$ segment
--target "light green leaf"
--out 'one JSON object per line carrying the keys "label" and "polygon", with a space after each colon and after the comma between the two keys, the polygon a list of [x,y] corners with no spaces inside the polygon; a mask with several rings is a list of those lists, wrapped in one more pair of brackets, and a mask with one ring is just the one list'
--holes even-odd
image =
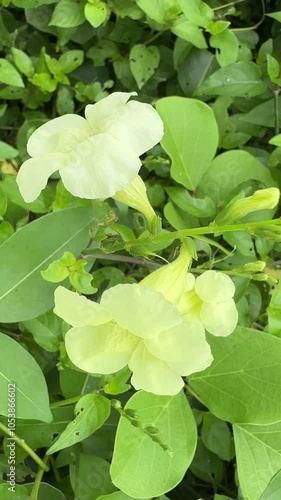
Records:
{"label": "light green leaf", "polygon": [[200,28],[195,24],[186,19],[183,15],[182,17],[177,18],[171,28],[172,33],[184,40],[186,40],[199,49],[207,48],[207,44],[204,36]]}
{"label": "light green leaf", "polygon": [[[253,500],[262,500],[261,496],[271,480],[274,476],[281,468],[281,422],[277,422],[276,424],[264,426],[234,424],[234,431],[235,445],[236,451],[239,483],[244,497]],[[263,496],[263,500],[274,500],[271,496]],[[280,488],[279,490],[279,499],[280,497]]]}
{"label": "light green leaf", "polygon": [[162,147],[172,157],[171,176],[178,182],[190,190],[194,190],[197,186],[205,173],[208,169],[216,151],[219,139],[218,134],[218,129],[212,109],[206,104],[198,100],[179,97],[168,97],[159,100],[156,105],[157,110],[164,123],[164,136],[161,142]]}
{"label": "light green leaf", "polygon": [[229,65],[218,70],[210,76],[208,78],[197,90],[195,94],[198,95],[226,95],[238,97],[252,97],[263,93],[266,89],[266,85],[261,78],[261,70],[257,65],[252,62],[238,62]]}
{"label": "light green leaf", "polygon": [[151,77],[159,66],[160,58],[160,53],[158,47],[152,46],[147,47],[141,44],[133,46],[130,52],[129,58],[130,66],[131,71],[137,83],[140,90]]}
{"label": "light green leaf", "polygon": [[62,339],[62,320],[51,311],[48,312],[38,317],[24,322],[22,323],[25,328],[33,335],[35,342],[39,345],[44,349],[50,352],[55,352],[59,350],[59,346]]}
{"label": "light green leaf", "polygon": [[[138,499],[131,497],[120,491],[117,491],[106,495],[102,495],[97,498],[97,500],[138,500]],[[152,499],[148,499],[146,500],[150,500]],[[11,500],[13,500],[12,498]]]}
{"label": "light green leaf", "polygon": [[92,3],[86,3],[84,11],[85,16],[87,20],[92,26],[96,28],[98,27],[105,22],[108,16],[108,13],[107,6],[104,1],[95,0],[90,2]]}
{"label": "light green leaf", "polygon": [[[173,397],[165,396],[158,396],[140,391],[133,396],[127,403],[125,408],[136,410],[139,415],[139,420],[142,424],[156,427],[160,431],[157,435],[162,441],[174,451],[172,457],[148,436],[135,427],[126,419],[122,417],[118,426],[111,469],[111,476],[113,483],[125,493],[130,496],[141,498],[154,497],[161,495],[175,487],[182,479],[194,455],[197,437],[195,421],[186,397],[182,392]],[[172,422],[177,422],[176,427]]]}
{"label": "light green leaf", "polygon": [[161,24],[163,24],[167,21],[172,17],[176,17],[179,12],[180,12],[180,8],[176,5],[174,0],[136,0],[137,5],[143,10],[148,17],[156,21]]}
{"label": "light green leaf", "polygon": [[66,74],[70,73],[73,71],[83,63],[84,57],[84,52],[81,50],[68,50],[68,51],[61,55],[59,59],[60,67],[61,71]]}
{"label": "light green leaf", "polygon": [[200,0],[188,0],[188,2],[185,0],[178,0],[179,3],[187,19],[191,21],[199,26],[207,27],[214,16],[213,10],[207,4]]}
{"label": "light green leaf", "polygon": [[82,0],[60,0],[56,5],[51,19],[48,26],[56,26],[66,28],[75,27],[81,25],[85,21],[84,8],[85,2]]}
{"label": "light green leaf", "polygon": [[280,69],[278,61],[272,56],[269,54],[267,54],[267,71],[271,81],[274,82],[275,82],[277,78],[278,78],[280,73]]}
{"label": "light green leaf", "polygon": [[270,171],[252,155],[245,151],[236,150],[226,152],[221,154],[214,159],[205,175],[200,183],[197,195],[201,197],[208,196],[219,206],[223,206],[231,200],[232,196],[232,192],[241,184],[250,180],[258,180],[267,187],[275,186],[275,182],[272,177]]}
{"label": "light green leaf", "polygon": [[268,317],[268,331],[272,334],[281,337],[281,279],[278,283],[273,291],[269,305],[267,309]]}
{"label": "light green leaf", "polygon": [[1,395],[0,406],[0,414],[7,416],[9,406],[8,402],[9,398],[9,394],[14,395],[16,403],[15,406],[16,417],[22,419],[28,419],[41,420],[45,422],[51,422],[53,418],[49,408],[49,400],[46,382],[43,374],[39,366],[35,360],[24,347],[7,335],[0,333],[0,355],[1,359],[0,380],[0,391]]}
{"label": "light green leaf", "polygon": [[29,56],[23,51],[14,47],[11,49],[14,59],[15,63],[17,67],[24,75],[28,77],[32,76],[34,72],[34,68],[31,60]]}
{"label": "light green leaf", "polygon": [[266,14],[267,16],[272,18],[278,21],[279,22],[281,22],[281,11],[279,11],[272,13],[268,13]]}
{"label": "light green leaf", "polygon": [[43,280],[40,271],[48,266],[55,259],[61,257],[65,250],[71,251],[74,255],[78,255],[87,245],[89,238],[89,230],[95,225],[96,219],[91,208],[75,208],[53,213],[40,218],[32,222],[18,231],[0,247],[0,322],[13,322],[29,320],[51,309],[53,305],[53,292],[57,285]]}
{"label": "light green leaf", "polygon": [[0,224],[0,245],[2,245],[9,237],[13,235],[14,231],[13,227],[9,222],[4,220]]}
{"label": "light green leaf", "polygon": [[238,53],[239,43],[237,38],[233,32],[229,30],[226,30],[216,35],[212,35],[210,39],[210,46],[216,48],[216,56],[217,60],[221,67],[223,67],[236,62],[237,61]]}
{"label": "light green leaf", "polygon": [[202,372],[189,376],[189,382],[192,388],[214,415],[223,420],[234,422],[260,424],[266,424],[276,422],[280,419],[281,409],[281,401],[279,397],[281,386],[281,366],[280,362],[281,352],[281,339],[266,333],[242,327],[238,327],[229,337],[215,337],[208,334],[208,341],[211,347],[214,360],[211,366]]}
{"label": "light green leaf", "polygon": [[15,87],[24,87],[24,84],[22,79],[19,73],[18,72],[10,62],[2,58],[0,58],[0,82],[5,84],[14,86]]}
{"label": "light green leaf", "polygon": [[7,197],[5,192],[0,188],[0,217],[2,217],[5,213],[7,209]]}
{"label": "light green leaf", "polygon": [[49,455],[68,447],[85,439],[95,432],[96,430],[100,428],[110,415],[111,406],[109,399],[106,398],[98,394],[89,394],[82,396],[75,407],[75,420],[69,423],[57,440],[46,453]]}
{"label": "light green leaf", "polygon": [[281,470],[279,470],[279,471],[272,479],[259,500],[279,500],[280,496],[281,484]]}

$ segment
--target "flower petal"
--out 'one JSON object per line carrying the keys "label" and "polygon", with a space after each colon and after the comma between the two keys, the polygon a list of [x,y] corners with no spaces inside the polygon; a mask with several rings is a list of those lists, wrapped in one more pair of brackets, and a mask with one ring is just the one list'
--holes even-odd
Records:
{"label": "flower petal", "polygon": [[29,155],[33,157],[39,156],[54,152],[64,152],[64,147],[62,150],[63,143],[66,138],[68,130],[75,129],[81,133],[83,131],[84,134],[90,134],[89,126],[86,120],[81,116],[73,114],[68,114],[49,121],[36,129],[28,140],[27,149]]}
{"label": "flower petal", "polygon": [[55,291],[55,305],[54,312],[57,316],[61,317],[64,321],[72,326],[93,326],[105,323],[112,319],[105,309],[101,305],[89,300],[75,292],[72,292],[60,285]]}
{"label": "flower petal", "polygon": [[74,195],[81,198],[94,199],[99,199],[111,197],[117,192],[125,188],[136,176],[141,166],[141,162],[134,152],[109,135],[104,134],[100,134],[89,138],[77,146],[71,153],[66,168],[60,172],[62,180],[67,190]]}
{"label": "flower petal", "polygon": [[183,381],[180,375],[176,373],[163,361],[155,357],[146,349],[141,341],[137,348],[134,352],[128,364],[133,373],[131,380],[132,385],[138,390],[142,389],[157,395],[175,395],[180,392],[180,391],[184,385]]}
{"label": "flower petal", "polygon": [[156,337],[144,341],[147,348],[156,357],[161,359],[167,363],[173,371],[183,376],[187,376],[195,372],[201,371],[205,369],[212,363],[213,359],[210,347],[205,338],[205,332],[201,323],[197,321],[192,323],[185,322],[161,333]]}
{"label": "flower petal", "polygon": [[207,331],[216,336],[227,336],[233,332],[237,324],[238,318],[238,314],[234,300],[230,298],[230,300],[224,302],[216,303],[203,303],[200,314],[200,317],[203,324]]}
{"label": "flower petal", "polygon": [[101,374],[110,374],[118,371],[126,366],[137,344],[138,340],[128,332],[121,330],[113,321],[102,325],[77,328],[73,328],[66,333],[65,340],[66,350],[69,357],[74,364],[81,369],[87,372]]}
{"label": "flower petal", "polygon": [[235,287],[230,277],[220,272],[211,270],[205,272],[200,276],[196,279],[195,286],[195,291],[203,301],[208,303],[219,302],[227,301],[233,297],[235,292]]}
{"label": "flower petal", "polygon": [[143,338],[150,338],[162,331],[172,327],[181,322],[180,314],[175,306],[166,300],[161,293],[137,284],[122,284],[111,288],[103,293],[101,300],[101,304],[110,314],[117,323],[122,327],[137,336]]}
{"label": "flower petal", "polygon": [[35,158],[31,158],[25,161],[21,166],[16,179],[21,194],[25,202],[29,203],[34,201],[40,194],[42,190],[46,187],[49,177],[58,170],[64,167],[64,163],[66,158],[66,155],[62,153],[52,153],[45,156]]}
{"label": "flower petal", "polygon": [[86,106],[85,111],[85,116],[87,121],[92,129],[92,133],[97,134],[104,132],[104,126],[107,119],[113,115],[116,115],[117,119],[121,108],[126,105],[127,102],[131,96],[135,96],[138,94],[135,92],[115,92],[102,99],[93,105],[91,104]]}
{"label": "flower petal", "polygon": [[139,157],[141,155],[159,143],[163,136],[164,130],[163,122],[155,109],[151,105],[135,101],[131,101],[120,109],[116,115],[112,115],[105,123],[103,131],[110,134],[118,140],[130,146]]}

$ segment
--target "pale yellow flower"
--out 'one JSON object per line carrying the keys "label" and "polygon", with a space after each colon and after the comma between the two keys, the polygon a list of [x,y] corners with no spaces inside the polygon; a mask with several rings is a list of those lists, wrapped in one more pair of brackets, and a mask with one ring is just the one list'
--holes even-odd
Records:
{"label": "pale yellow flower", "polygon": [[206,341],[204,329],[200,322],[196,320],[188,323],[183,320],[176,306],[170,302],[158,291],[136,284],[122,284],[111,288],[103,293],[100,305],[62,287],[58,288],[55,293],[55,313],[73,327],[67,333],[65,339],[66,350],[72,362],[82,370],[90,373],[107,374],[116,372],[128,365],[132,373],[131,383],[135,388],[161,395],[173,395],[178,393],[184,385],[182,377],[206,368],[213,362],[210,347]]}
{"label": "pale yellow flower", "polygon": [[38,197],[42,189],[46,186],[48,179],[54,172],[59,171],[62,181],[69,192],[78,197],[90,199],[102,199],[110,197],[130,184],[137,175],[141,166],[140,156],[159,142],[163,135],[163,124],[158,114],[151,105],[134,101],[126,102],[137,93],[116,92],[92,105],[87,105],[85,109],[85,118],[74,114],[68,114],[51,120],[40,127],[31,135],[27,145],[27,150],[31,158],[24,162],[19,171],[17,181],[22,196],[26,202],[32,202]]}

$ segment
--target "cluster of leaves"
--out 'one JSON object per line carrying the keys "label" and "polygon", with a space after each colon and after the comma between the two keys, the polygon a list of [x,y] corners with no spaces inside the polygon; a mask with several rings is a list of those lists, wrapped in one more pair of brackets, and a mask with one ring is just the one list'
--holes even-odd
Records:
{"label": "cluster of leaves", "polygon": [[[273,218],[274,210],[256,212],[242,220],[252,229],[217,231],[215,236],[197,234],[195,241],[198,255],[197,273],[213,266],[231,275],[235,283],[240,326],[229,338],[209,338],[215,360],[209,369],[189,377],[187,392],[172,398],[131,391],[128,369],[103,378],[78,371],[67,358],[62,337],[68,327],[52,312],[54,291],[60,281],[97,301],[104,290],[116,284],[136,282],[161,263],[150,259],[153,254],[171,261],[177,246],[170,232],[207,226],[233,198],[252,194],[257,189],[281,185],[281,143],[279,133],[281,118],[280,32],[281,6],[279,1],[236,0],[224,3],[220,0],[59,0],[2,0],[0,11],[0,133],[1,180],[0,185],[0,361],[0,428],[5,434],[8,406],[7,379],[17,386],[17,423],[16,492],[21,500],[32,499],[127,500],[137,498],[227,500],[267,500],[281,489],[281,401],[280,397],[281,373],[281,285],[275,285],[281,248],[279,226],[262,226],[262,221]],[[70,196],[55,174],[36,202],[26,204],[20,196],[15,180],[18,167],[27,158],[26,143],[33,131],[48,119],[68,113],[80,113],[86,104],[96,102],[112,91],[137,91],[141,101],[154,103],[165,125],[165,139],[143,159],[142,174],[152,206],[163,219],[162,239],[150,238],[143,219],[119,202],[91,202]],[[7,435],[3,438],[0,456],[0,495],[3,500],[14,498],[7,485],[9,443]],[[266,262],[265,272],[260,272],[259,260]]]}

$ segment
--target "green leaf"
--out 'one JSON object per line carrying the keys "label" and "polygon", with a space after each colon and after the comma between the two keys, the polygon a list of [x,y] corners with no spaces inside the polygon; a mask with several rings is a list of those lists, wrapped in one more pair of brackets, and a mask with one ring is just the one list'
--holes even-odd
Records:
{"label": "green leaf", "polygon": [[[51,500],[49,499],[56,500],[66,500],[66,498],[64,494],[59,490],[53,486],[48,483],[41,482],[40,485],[40,490],[38,496],[38,500]],[[34,483],[29,483],[24,485],[31,493]]]}
{"label": "green leaf", "polygon": [[85,3],[84,0],[60,0],[60,2],[56,4],[52,17],[49,23],[49,26],[56,26],[66,28],[75,27],[81,25],[85,21],[84,8]]}
{"label": "green leaf", "polygon": [[187,19],[200,26],[207,27],[214,16],[214,12],[207,4],[200,0],[188,0],[188,2],[185,0],[178,0],[179,3]]}
{"label": "green leaf", "polygon": [[[243,121],[257,125],[260,125],[264,127],[274,127],[276,118],[275,117],[275,103],[274,98],[270,98],[270,99],[256,106],[247,113],[241,115],[239,119]],[[281,125],[281,96],[278,99],[278,121]],[[273,144],[275,143],[269,142]]]}
{"label": "green leaf", "polygon": [[45,422],[52,422],[52,415],[49,408],[49,400],[47,387],[44,376],[39,366],[35,360],[24,347],[8,336],[0,332],[0,350],[1,354],[0,385],[1,400],[0,401],[0,414],[7,416],[9,405],[9,394],[14,395],[16,401],[15,410],[17,418],[24,419],[28,419],[41,420]]}
{"label": "green leaf", "polygon": [[279,63],[278,62],[274,57],[269,54],[267,54],[267,71],[271,81],[274,82],[275,82],[279,75],[280,71]]}
{"label": "green leaf", "polygon": [[210,413],[203,413],[203,422],[201,431],[201,435],[202,441],[206,448],[214,453],[223,460],[229,461],[234,458],[235,454],[232,435],[228,426],[225,422],[217,418]]}
{"label": "green leaf", "polygon": [[139,89],[141,89],[145,84],[152,76],[158,67],[160,60],[160,53],[158,47],[152,46],[147,47],[141,44],[139,44],[132,47],[129,57],[131,71],[137,83]]}
{"label": "green leaf", "polygon": [[221,67],[227,66],[237,61],[239,44],[238,40],[234,33],[229,30],[226,30],[218,34],[211,36],[210,41],[210,46],[216,48],[216,56],[217,60]]}
{"label": "green leaf", "polygon": [[194,48],[192,48],[180,66],[178,70],[178,78],[179,84],[183,92],[187,97],[191,96],[197,88],[205,79],[217,69],[218,65],[215,56],[206,50],[201,50]]}
{"label": "green leaf", "polygon": [[184,211],[193,215],[197,217],[211,217],[215,216],[216,211],[215,206],[212,200],[208,197],[202,199],[191,196],[187,190],[183,188],[177,187],[167,187],[166,190],[169,196],[174,203],[180,208]]}
{"label": "green leaf", "polygon": [[281,282],[280,280],[273,291],[269,305],[267,309],[268,317],[268,331],[272,334],[281,337]]}
{"label": "green leaf", "polygon": [[137,5],[146,13],[148,17],[158,22],[158,23],[163,24],[167,21],[172,17],[176,17],[180,10],[175,4],[176,2],[173,0],[136,0]]}
{"label": "green leaf", "polygon": [[189,382],[192,388],[214,415],[223,420],[234,422],[260,424],[266,424],[279,421],[281,412],[281,401],[279,397],[281,385],[281,365],[279,361],[281,354],[281,339],[266,333],[242,327],[238,327],[229,337],[215,337],[208,334],[208,341],[211,347],[214,360],[211,366],[204,371],[189,377]]}
{"label": "green leaf", "polygon": [[14,86],[15,87],[24,87],[24,84],[22,79],[19,73],[18,72],[11,63],[4,59],[0,58],[0,82],[5,84]]}
{"label": "green leaf", "polygon": [[89,238],[89,231],[96,222],[96,218],[91,208],[76,208],[53,213],[40,218],[32,222],[18,231],[6,242],[0,248],[0,322],[12,322],[29,320],[51,309],[53,305],[53,295],[56,285],[43,280],[41,276],[41,270],[46,268],[54,259],[61,257],[65,250],[71,251],[74,255],[78,255],[87,245]]}
{"label": "green leaf", "polygon": [[59,350],[60,343],[62,340],[62,320],[51,311],[48,312],[34,319],[26,321],[22,323],[25,328],[33,335],[35,342],[47,351],[51,352],[55,352]]}
{"label": "green leaf", "polygon": [[84,11],[85,16],[87,20],[92,26],[96,28],[98,27],[105,22],[108,16],[108,13],[107,6],[104,1],[95,0],[91,0],[91,3],[86,3]]}
{"label": "green leaf", "polygon": [[281,484],[281,470],[279,470],[277,474],[272,479],[260,498],[259,500],[279,500],[280,496]]}
{"label": "green leaf", "polygon": [[200,28],[196,25],[189,21],[183,16],[176,19],[171,29],[172,33],[184,40],[186,40],[199,49],[203,49],[207,48],[207,44],[204,36]]}
{"label": "green leaf", "polygon": [[14,47],[11,49],[14,59],[15,63],[17,67],[25,76],[30,77],[32,76],[34,72],[34,68],[31,60],[27,54],[21,50]]}
{"label": "green leaf", "polygon": [[[106,495],[102,495],[97,498],[97,500],[138,500],[138,499],[131,497],[120,491],[117,491]],[[12,497],[11,500],[13,500]],[[148,499],[146,500],[151,500],[149,499]]]}
{"label": "green leaf", "polygon": [[[277,422],[276,424],[264,426],[260,426],[235,424],[234,429],[235,446],[236,450],[239,483],[244,497],[253,500],[274,500],[271,496],[261,496],[271,480],[274,476],[281,468],[281,422]],[[280,497],[280,488],[279,490],[279,499]]]}
{"label": "green leaf", "polygon": [[44,196],[45,192],[43,191],[38,198],[38,199],[31,203],[26,203],[23,199],[21,195],[14,175],[5,175],[4,179],[0,183],[1,188],[6,194],[8,198],[12,203],[21,207],[28,211],[39,213],[45,213],[49,211],[49,207],[47,201],[47,197]]}
{"label": "green leaf", "polygon": [[199,438],[197,445],[196,452],[194,458],[190,467],[191,472],[198,478],[201,480],[211,483],[217,488],[222,481],[223,475],[223,464],[221,460],[216,455],[206,448]]}
{"label": "green leaf", "polygon": [[199,96],[204,95],[226,95],[238,97],[252,97],[263,93],[266,89],[266,85],[261,78],[261,70],[257,65],[252,62],[237,62],[221,68],[211,75],[197,90],[195,94]]}
{"label": "green leaf", "polygon": [[97,456],[80,453],[76,455],[75,465],[70,465],[70,479],[72,487],[75,493],[75,498],[86,500],[96,500],[101,494],[108,494],[116,490],[116,489],[112,483],[109,473],[109,463],[105,460]]}
{"label": "green leaf", "polygon": [[16,484],[14,490],[8,489],[11,488],[11,487],[9,483],[2,483],[4,484],[0,484],[0,494],[1,500],[29,500],[29,494],[28,490],[25,486]]}
{"label": "green leaf", "polygon": [[46,453],[49,455],[68,447],[85,439],[95,432],[96,430],[100,428],[110,415],[111,406],[109,399],[106,398],[98,394],[87,394],[79,400],[75,407],[75,420],[69,423],[57,440]]}
{"label": "green leaf", "polygon": [[7,209],[7,197],[5,192],[0,188],[0,217],[2,217],[5,213]]}
{"label": "green leaf", "polygon": [[267,16],[272,18],[278,21],[279,22],[281,22],[281,11],[277,11],[279,12],[269,13],[266,14]]}
{"label": "green leaf", "polygon": [[70,73],[73,71],[83,63],[84,57],[84,52],[81,50],[68,50],[68,51],[61,55],[59,59],[60,67],[62,72],[66,74]]}
{"label": "green leaf", "polygon": [[22,439],[33,449],[50,447],[54,441],[54,437],[63,432],[66,427],[73,417],[73,406],[57,408],[52,410],[53,419],[51,423],[40,422],[33,420],[18,420],[16,424],[16,431],[19,437]]}
{"label": "green leaf", "polygon": [[[182,479],[193,457],[195,451],[197,436],[195,421],[186,397],[182,392],[173,397],[165,396],[158,396],[140,391],[133,396],[126,404],[125,409],[134,409],[139,415],[139,420],[142,424],[156,427],[160,431],[157,435],[163,442],[173,450],[173,457],[163,450],[158,443],[153,442],[151,438],[132,425],[128,420],[122,417],[118,426],[111,469],[111,476],[113,483],[125,493],[130,496],[142,498],[159,496],[175,487]],[[176,421],[177,425],[172,424]]]}
{"label": "green leaf", "polygon": [[206,196],[210,197],[218,206],[223,206],[230,201],[234,189],[244,182],[252,180],[259,180],[265,187],[270,187],[276,185],[269,170],[252,155],[245,151],[234,150],[226,152],[221,154],[214,159],[205,175],[200,183],[197,195],[201,197]]}
{"label": "green leaf", "polygon": [[162,147],[172,157],[171,176],[178,182],[190,190],[194,190],[197,186],[205,173],[208,169],[213,158],[218,144],[218,130],[215,118],[212,109],[204,103],[198,100],[179,97],[168,97],[159,100],[156,105],[157,110],[164,123],[164,136],[161,142]]}

